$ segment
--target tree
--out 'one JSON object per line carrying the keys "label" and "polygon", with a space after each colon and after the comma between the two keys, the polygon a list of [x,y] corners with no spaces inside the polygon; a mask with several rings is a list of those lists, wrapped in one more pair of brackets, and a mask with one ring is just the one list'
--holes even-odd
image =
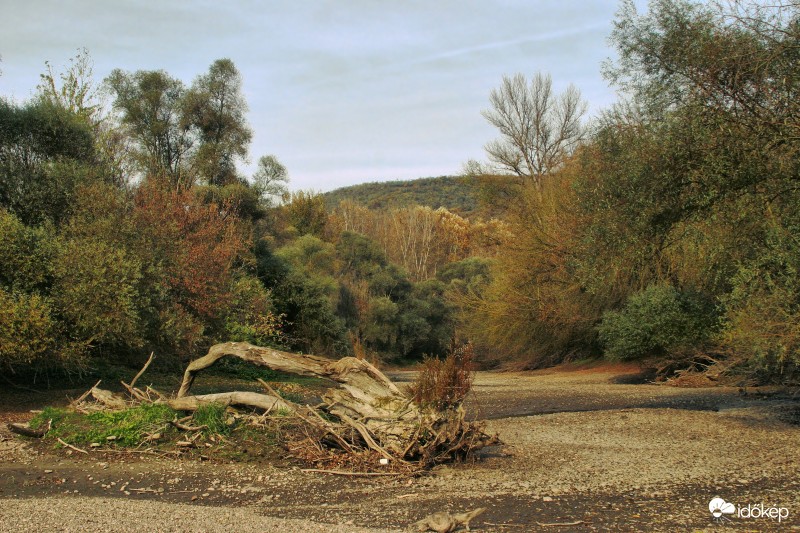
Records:
{"label": "tree", "polygon": [[87,122],[68,110],[44,101],[37,101],[18,106],[0,99],[0,205],[14,213],[26,224],[36,224],[47,220],[58,223],[68,214],[76,184],[89,178],[94,156],[92,132]]}
{"label": "tree", "polygon": [[553,95],[551,77],[538,72],[529,83],[521,73],[511,77],[504,76],[501,87],[493,90],[490,95],[491,109],[482,111],[483,116],[500,131],[501,137],[487,144],[485,148],[491,162],[498,166],[501,171],[518,175],[524,185],[532,184],[541,191],[543,177],[561,167],[566,156],[572,153],[584,136],[581,120],[587,109],[586,103],[582,101],[578,90],[572,84],[560,95]]}
{"label": "tree", "polygon": [[163,70],[127,73],[116,68],[105,81],[115,96],[113,107],[122,114],[121,121],[128,129],[131,136],[139,146],[140,164],[141,170],[150,175],[166,175],[175,188],[186,188],[192,185],[193,179],[185,170],[186,159],[195,142],[192,126],[185,121],[183,110],[186,89],[181,81],[171,77]]}
{"label": "tree", "polygon": [[46,72],[40,75],[40,83],[37,87],[38,93],[38,98],[52,105],[62,107],[72,113],[84,118],[90,123],[95,124],[101,105],[98,100],[99,89],[95,84],[93,77],[93,64],[87,48],[80,48],[77,55],[70,59],[70,67],[57,75],[49,62],[45,62]]}
{"label": "tree", "polygon": [[226,185],[236,180],[236,160],[246,158],[252,133],[246,122],[247,103],[242,93],[242,81],[240,73],[230,59],[218,59],[209,68],[208,73],[197,77],[185,97],[184,110],[186,123],[196,128],[199,134],[199,145],[194,160],[194,164],[200,177],[213,185]]}
{"label": "tree", "polygon": [[289,179],[288,172],[285,166],[273,155],[267,155],[260,158],[258,164],[258,168],[253,176],[254,186],[258,192],[262,200],[268,207],[272,207],[279,203],[288,199],[289,195],[288,185]]}
{"label": "tree", "polygon": [[289,222],[297,231],[299,235],[311,234],[318,236],[322,236],[327,225],[328,217],[324,199],[321,194],[310,191],[298,191],[291,194],[291,199],[283,208],[286,212]]}

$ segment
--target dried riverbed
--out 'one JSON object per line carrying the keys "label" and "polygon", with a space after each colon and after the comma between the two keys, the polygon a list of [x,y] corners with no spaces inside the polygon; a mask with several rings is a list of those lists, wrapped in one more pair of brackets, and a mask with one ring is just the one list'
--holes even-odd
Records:
{"label": "dried riverbed", "polygon": [[[721,528],[766,531],[800,527],[800,427],[797,423],[800,405],[787,393],[770,389],[684,388],[635,383],[639,380],[633,367],[601,367],[524,373],[479,373],[469,407],[478,419],[488,419],[488,430],[499,433],[506,446],[490,449],[475,463],[442,466],[419,478],[392,477],[350,478],[305,472],[294,466],[266,464],[228,464],[154,458],[146,455],[91,452],[89,456],[30,445],[0,428],[0,531],[116,531],[122,529],[157,531],[399,531],[431,512],[448,510],[458,512],[486,506],[487,511],[471,523],[472,529],[482,531],[637,531],[714,530]],[[758,505],[788,509],[787,519],[733,517],[719,524],[709,513],[708,503],[716,495],[740,507]],[[36,396],[2,394],[1,420],[25,420]]]}

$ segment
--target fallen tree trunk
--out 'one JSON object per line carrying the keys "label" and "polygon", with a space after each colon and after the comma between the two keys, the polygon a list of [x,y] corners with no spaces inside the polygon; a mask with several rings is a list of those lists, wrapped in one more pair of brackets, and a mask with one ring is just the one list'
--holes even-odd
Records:
{"label": "fallen tree trunk", "polygon": [[269,411],[273,409],[283,409],[289,411],[295,410],[281,398],[259,393],[250,392],[235,391],[231,392],[179,397],[166,402],[172,409],[187,411],[194,411],[204,404],[215,403],[226,405],[237,405],[262,409]]}
{"label": "fallen tree trunk", "polygon": [[[329,389],[323,396],[322,410],[339,421],[333,424],[319,417],[303,417],[305,421],[327,432],[334,432],[336,426],[350,429],[349,445],[374,449],[385,457],[400,460],[417,460],[429,463],[455,454],[471,452],[497,440],[484,433],[479,425],[465,422],[463,410],[459,408],[440,411],[419,407],[381,372],[367,361],[349,357],[333,360],[311,355],[300,355],[243,343],[230,343],[214,345],[206,355],[190,363],[187,368],[176,399],[169,402],[172,408],[192,410],[203,401],[219,401],[270,409],[280,400],[274,396],[251,393],[236,392],[217,395],[187,396],[197,374],[227,356],[236,357],[256,365],[291,374],[325,378],[338,383],[339,387]],[[288,410],[307,413],[310,409],[282,400]],[[344,436],[339,434],[339,441],[344,440]]]}

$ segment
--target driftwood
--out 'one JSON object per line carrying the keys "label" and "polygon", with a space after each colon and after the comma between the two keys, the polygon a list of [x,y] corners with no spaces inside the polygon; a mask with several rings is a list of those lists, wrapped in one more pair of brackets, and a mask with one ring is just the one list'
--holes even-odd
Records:
{"label": "driftwood", "polygon": [[16,423],[8,423],[7,426],[9,430],[15,433],[25,436],[36,438],[41,438],[45,436],[47,432],[51,429],[52,423],[51,419],[44,428],[39,429],[35,429],[31,428],[27,425]]}
{"label": "driftwood", "polygon": [[[411,462],[424,466],[466,455],[498,440],[485,434],[481,425],[464,421],[464,410],[460,406],[443,410],[418,405],[381,372],[369,362],[351,357],[334,360],[316,356],[290,353],[243,343],[226,343],[213,346],[206,355],[188,364],[176,398],[168,398],[149,387],[144,390],[136,388],[136,383],[153,360],[152,354],[143,367],[129,384],[122,382],[130,398],[98,387],[99,382],[71,405],[75,409],[84,412],[101,409],[122,410],[140,403],[164,403],[178,411],[194,411],[211,403],[248,408],[257,414],[249,418],[254,425],[262,424],[271,411],[280,410],[298,419],[306,437],[296,440],[300,450],[309,443],[321,455],[329,454],[325,448],[336,448],[349,454],[367,451],[382,458],[381,464],[402,465],[406,470]],[[214,364],[224,357],[236,357],[253,364],[281,372],[330,380],[331,385],[322,396],[322,404],[315,406],[301,405],[285,399],[266,382],[259,380],[266,393],[235,391],[212,394],[190,395],[189,391],[198,373]],[[170,424],[182,431],[197,432],[194,437],[176,442],[178,446],[193,447],[201,429],[206,427],[186,425],[188,418],[172,420]],[[8,424],[11,431],[40,438],[50,429],[36,430],[23,426]],[[151,442],[161,436],[159,431],[146,436]],[[379,475],[396,475],[389,471]]]}
{"label": "driftwood", "polygon": [[471,530],[469,526],[470,521],[486,511],[486,508],[477,508],[475,510],[463,513],[452,514],[447,512],[439,512],[432,514],[413,524],[417,532],[433,531],[440,533],[449,533],[454,531],[461,526],[464,526],[467,531]]}
{"label": "driftwood", "polygon": [[257,408],[266,410],[277,409],[285,409],[292,412],[292,408],[281,398],[253,392],[247,392],[235,391],[231,392],[179,397],[165,402],[173,409],[185,411],[196,411],[202,404],[216,403],[226,405],[236,405]]}
{"label": "driftwood", "polygon": [[[451,409],[443,412],[418,406],[381,372],[367,361],[350,357],[334,360],[312,355],[295,354],[244,343],[224,343],[213,346],[206,355],[190,363],[187,368],[176,399],[168,402],[175,409],[193,410],[206,401],[217,401],[265,409],[282,408],[299,415],[306,422],[334,436],[334,441],[342,448],[369,448],[389,459],[400,461],[412,460],[431,463],[479,449],[497,439],[487,436],[478,425],[465,422],[463,409]],[[272,395],[237,392],[214,395],[188,396],[189,391],[198,373],[227,356],[236,357],[256,365],[291,374],[329,379],[339,385],[324,394],[321,409],[336,422],[325,421],[314,409],[297,405]]]}
{"label": "driftwood", "polygon": [[110,409],[120,410],[129,407],[129,402],[123,397],[110,391],[103,389],[101,389],[96,386],[89,390],[90,396]]}

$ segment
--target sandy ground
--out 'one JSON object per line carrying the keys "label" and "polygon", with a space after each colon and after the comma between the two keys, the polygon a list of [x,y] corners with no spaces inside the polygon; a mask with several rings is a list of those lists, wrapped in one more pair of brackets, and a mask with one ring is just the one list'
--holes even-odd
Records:
{"label": "sandy ground", "polygon": [[[298,468],[267,465],[222,464],[95,452],[88,456],[62,451],[41,451],[0,428],[0,531],[117,531],[121,529],[156,531],[401,531],[429,513],[440,511],[460,512],[486,506],[487,511],[470,523],[474,531],[639,531],[722,530],[767,531],[800,530],[800,405],[795,397],[772,390],[721,388],[690,389],[631,383],[638,381],[630,367],[609,367],[532,373],[479,373],[470,407],[476,418],[488,418],[487,429],[498,433],[506,445],[489,449],[475,463],[441,466],[418,478],[349,478],[304,472]],[[708,503],[716,496],[746,510],[718,523],[708,510]],[[754,517],[757,508],[789,515],[784,518]],[[5,410],[5,418],[24,419],[25,414],[16,401],[17,408]]]}

